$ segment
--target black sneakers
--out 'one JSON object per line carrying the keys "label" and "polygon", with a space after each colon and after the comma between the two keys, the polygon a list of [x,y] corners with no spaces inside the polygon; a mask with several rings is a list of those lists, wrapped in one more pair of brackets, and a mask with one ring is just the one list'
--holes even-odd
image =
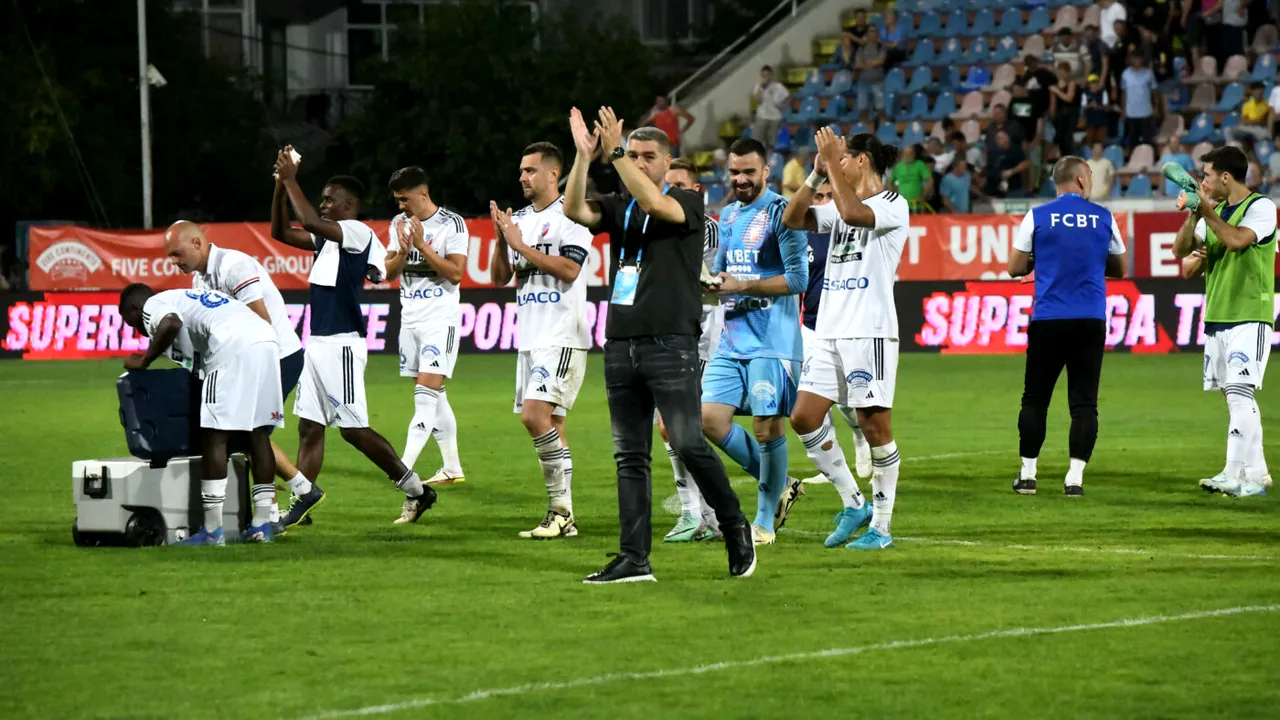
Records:
{"label": "black sneakers", "polygon": [[625,555],[610,553],[613,558],[604,568],[584,578],[584,584],[609,584],[643,582],[656,582],[650,564],[646,561],[636,561]]}
{"label": "black sneakers", "polygon": [[728,529],[722,527],[728,559],[730,575],[735,578],[748,577],[753,574],[756,567],[756,553],[750,524],[744,523],[741,527]]}
{"label": "black sneakers", "polygon": [[423,494],[416,497],[407,496],[402,507],[402,515],[392,524],[399,524],[416,523],[421,516],[434,505],[437,500],[437,493],[431,486],[423,484]]}
{"label": "black sneakers", "polygon": [[1082,497],[1084,494],[1082,485],[1064,485],[1064,491],[1066,496],[1071,497]]}
{"label": "black sneakers", "polygon": [[1032,495],[1036,494],[1036,480],[1033,478],[1024,478],[1018,477],[1014,482],[1012,487],[1015,492],[1022,495]]}

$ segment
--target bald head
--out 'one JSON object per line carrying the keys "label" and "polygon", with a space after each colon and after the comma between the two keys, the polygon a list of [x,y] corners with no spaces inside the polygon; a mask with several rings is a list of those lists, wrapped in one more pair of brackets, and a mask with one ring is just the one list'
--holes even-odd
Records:
{"label": "bald head", "polygon": [[166,231],[164,237],[164,250],[167,257],[185,274],[205,270],[210,246],[201,228],[196,224],[189,221],[181,220],[172,224]]}

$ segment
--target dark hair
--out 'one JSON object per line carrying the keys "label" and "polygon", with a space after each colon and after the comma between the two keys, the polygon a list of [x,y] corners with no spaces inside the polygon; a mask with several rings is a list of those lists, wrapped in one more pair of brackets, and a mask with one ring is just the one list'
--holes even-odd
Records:
{"label": "dark hair", "polygon": [[768,153],[762,142],[754,138],[739,138],[730,145],[728,152],[732,155],[745,156],[751,154],[758,154],[763,162],[767,163]]}
{"label": "dark hair", "polygon": [[948,140],[952,142],[959,140],[967,142],[967,138],[962,131],[955,131],[948,136]]}
{"label": "dark hair", "polygon": [[887,169],[896,163],[898,155],[898,149],[893,146],[883,144],[875,135],[868,133],[860,133],[850,137],[847,143],[848,150],[853,155],[865,154],[871,159],[873,167],[877,175],[883,176]]}
{"label": "dark hair", "polygon": [[144,283],[133,283],[126,286],[121,293],[119,301],[119,308],[123,309],[135,304],[141,306],[151,297],[155,294],[154,290]]}
{"label": "dark hair", "polygon": [[1211,150],[1200,158],[1201,162],[1206,164],[1212,163],[1215,170],[1221,173],[1229,173],[1236,182],[1244,183],[1248,169],[1248,161],[1243,151],[1233,146],[1224,146]]}
{"label": "dark hair", "polygon": [[769,65],[765,64],[761,69],[762,73],[764,71],[768,71],[771,73],[773,72],[773,68]]}
{"label": "dark hair", "polygon": [[421,186],[429,186],[429,179],[425,170],[418,166],[408,166],[395,171],[391,176],[388,185],[391,192],[401,192]]}
{"label": "dark hair", "polygon": [[687,158],[681,157],[672,160],[669,169],[689,172],[696,180],[698,177],[697,169],[693,161]]}
{"label": "dark hair", "polygon": [[542,141],[531,144],[525,147],[522,153],[522,157],[532,154],[538,154],[545,163],[548,160],[553,160],[556,168],[563,169],[564,159],[562,151],[555,145],[549,142]]}
{"label": "dark hair", "polygon": [[1260,90],[1265,88],[1264,82],[1256,81],[1249,84],[1249,90]]}
{"label": "dark hair", "polygon": [[332,177],[326,182],[326,186],[335,186],[343,189],[359,204],[365,193],[365,188],[362,182],[353,176],[345,175],[338,175]]}

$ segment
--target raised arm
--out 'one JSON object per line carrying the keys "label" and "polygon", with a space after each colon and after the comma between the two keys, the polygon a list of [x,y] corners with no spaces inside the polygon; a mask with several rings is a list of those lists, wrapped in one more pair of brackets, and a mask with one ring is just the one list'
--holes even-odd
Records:
{"label": "raised arm", "polygon": [[[1266,199],[1258,200],[1247,210],[1238,227],[1232,226],[1219,216],[1214,207],[1213,202],[1201,187],[1198,213],[1206,224],[1206,228],[1214,233],[1230,251],[1241,251],[1271,236],[1276,228],[1274,204]],[[1265,217],[1268,211],[1272,217]]]}
{"label": "raised arm", "polygon": [[796,230],[816,231],[819,229],[817,215],[812,209],[813,196],[816,190],[822,183],[827,181],[825,160],[820,154],[815,157],[814,169],[803,184],[793,195],[781,216],[781,222],[785,227]]}
{"label": "raised arm", "polygon": [[291,227],[288,216],[288,203],[287,194],[281,181],[277,179],[275,184],[271,212],[271,235],[273,239],[303,250],[314,251],[315,246],[309,232]]}
{"label": "raised arm", "polygon": [[[629,156],[625,155],[612,163],[624,185],[642,210],[648,215],[669,223],[678,224],[686,222],[684,209],[677,200],[667,195],[644,174]],[[601,141],[606,159],[621,145],[622,135],[622,121],[618,119],[610,107],[602,107],[599,112],[599,119],[596,123],[596,129]]]}
{"label": "raised arm", "polygon": [[1196,212],[1190,212],[1176,234],[1172,249],[1174,256],[1178,258],[1185,258],[1201,245],[1196,236],[1195,229],[1198,223],[1199,217]]}
{"label": "raised arm", "polygon": [[564,210],[566,217],[588,228],[598,228],[602,218],[599,204],[586,198],[588,171],[598,140],[597,136],[588,129],[580,112],[576,107],[571,109],[570,118],[570,126],[576,149],[575,159],[567,179]]}
{"label": "raised arm", "polygon": [[[343,232],[339,223],[321,217],[308,200],[296,180],[297,167],[288,151],[289,147],[277,154],[276,173],[279,178],[279,183],[284,189],[293,212],[306,232],[340,244],[343,239]],[[309,238],[308,244],[304,249],[315,249]]]}
{"label": "raised arm", "polygon": [[819,151],[828,167],[836,169],[827,177],[832,186],[833,202],[840,217],[846,224],[856,227],[875,228],[875,213],[858,198],[856,190],[839,170],[839,163],[846,151],[845,141],[834,133],[830,127],[823,127],[818,130],[815,137]]}

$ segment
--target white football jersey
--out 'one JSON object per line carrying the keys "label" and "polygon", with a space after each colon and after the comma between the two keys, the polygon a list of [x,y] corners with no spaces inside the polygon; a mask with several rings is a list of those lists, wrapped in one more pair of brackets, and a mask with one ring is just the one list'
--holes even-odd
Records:
{"label": "white football jersey", "polygon": [[[708,215],[705,219],[704,232],[704,251],[703,256],[704,264],[708,270],[714,267],[719,246],[719,222]],[[703,314],[704,328],[706,318],[710,310],[719,308],[721,304],[717,302],[713,304],[703,304]]]}
{"label": "white football jersey", "polygon": [[[401,326],[412,328],[456,326],[459,321],[459,285],[442,278],[415,247],[410,246],[407,261],[400,278]],[[470,242],[470,236],[462,217],[440,206],[432,217],[422,220],[425,243],[444,258],[450,255],[467,255]],[[402,213],[391,219],[389,253],[400,253],[399,228],[407,216]]]}
{"label": "white football jersey", "polygon": [[[517,321],[517,349],[522,351],[555,347],[589,349],[591,338],[586,311],[586,276],[582,272],[572,284],[563,282],[539,269],[517,252],[508,249],[509,259],[516,277]],[[530,204],[513,215],[526,244],[548,255],[568,258],[581,266],[585,264],[590,251],[593,235],[588,229],[567,218],[563,211],[563,198],[559,198],[540,211],[535,211]]]}
{"label": "white football jersey", "polygon": [[143,323],[149,337],[154,337],[156,329],[164,318],[171,314],[178,316],[188,337],[195,366],[209,371],[216,370],[238,351],[251,345],[262,342],[276,343],[276,336],[272,326],[238,300],[216,290],[175,290],[158,292],[145,302],[142,311]]}
{"label": "white football jersey", "polygon": [[193,272],[192,287],[197,290],[217,290],[246,304],[259,300],[263,301],[276,335],[280,359],[301,351],[302,346],[291,322],[281,294],[262,265],[250,255],[234,249],[223,249],[211,244],[205,272]]}
{"label": "white football jersey", "polygon": [[909,232],[909,204],[901,195],[891,191],[885,191],[863,200],[875,215],[875,228],[852,227],[841,219],[834,203],[812,207],[819,232],[830,231],[831,236],[815,332],[822,339],[877,338],[898,339],[898,325],[893,290],[898,267]]}

